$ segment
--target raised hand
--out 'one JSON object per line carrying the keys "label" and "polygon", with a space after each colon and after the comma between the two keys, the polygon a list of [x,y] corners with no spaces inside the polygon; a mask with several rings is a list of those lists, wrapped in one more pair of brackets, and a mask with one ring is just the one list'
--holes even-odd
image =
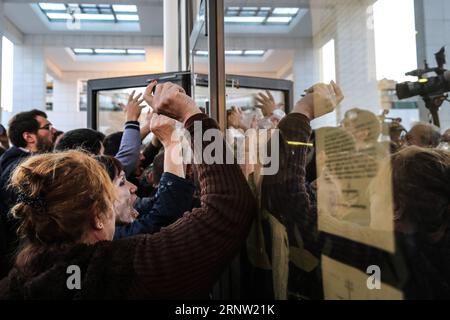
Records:
{"label": "raised hand", "polygon": [[145,105],[141,105],[144,101],[144,99],[141,99],[142,95],[143,94],[140,94],[135,97],[134,98],[135,92],[134,90],[129,97],[127,105],[125,107],[122,103],[121,106],[123,108],[126,113],[127,122],[130,121],[138,121],[141,114],[143,108],[145,108]]}
{"label": "raised hand", "polygon": [[275,110],[279,108],[276,104],[274,98],[268,89],[267,91],[266,89],[266,94],[262,93],[260,93],[256,96],[256,100],[258,104],[256,107],[261,109],[264,116],[267,117],[271,115]]}
{"label": "raised hand", "polygon": [[153,114],[151,121],[150,129],[163,145],[165,147],[170,146],[168,145],[179,142],[176,140],[172,140],[174,131],[176,130],[176,120],[163,115],[157,114]]}
{"label": "raised hand", "polygon": [[249,128],[245,125],[244,120],[243,113],[241,109],[236,107],[232,107],[228,114],[228,125],[234,128],[239,129],[246,130]]}
{"label": "raised hand", "polygon": [[148,128],[148,130],[150,130],[151,122],[154,115],[154,114],[153,110],[149,110],[149,111],[146,115],[145,120],[144,127]]}
{"label": "raised hand", "polygon": [[[186,94],[183,88],[175,84],[169,82],[159,85],[155,82],[150,83],[145,92],[144,97],[145,101],[150,105],[157,114],[164,115],[173,119],[175,119],[183,123],[195,114],[201,113],[200,109],[196,105],[195,101]],[[156,89],[153,95],[152,92],[156,85]]]}
{"label": "raised hand", "polygon": [[293,110],[293,112],[301,113],[307,116],[311,120],[312,120],[326,114],[334,111],[337,106],[341,103],[344,98],[342,91],[337,84],[332,81],[329,85],[321,83],[315,85],[311,88],[307,90],[307,95],[298,101]]}

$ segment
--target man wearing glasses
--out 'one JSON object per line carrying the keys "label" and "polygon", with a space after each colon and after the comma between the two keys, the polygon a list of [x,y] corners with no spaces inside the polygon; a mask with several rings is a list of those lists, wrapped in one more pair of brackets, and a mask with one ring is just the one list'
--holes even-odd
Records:
{"label": "man wearing glasses", "polygon": [[11,174],[20,163],[31,155],[41,153],[51,152],[53,148],[56,131],[48,120],[47,116],[44,112],[37,110],[20,113],[14,116],[9,123],[8,135],[12,145],[0,158],[0,216],[4,225],[6,225],[6,244],[0,244],[0,251],[2,246],[6,252],[0,252],[0,254],[1,259],[5,258],[5,261],[0,261],[0,279],[8,270],[8,265],[10,261],[11,255],[17,244],[18,239],[14,231],[15,227],[15,222],[8,217],[9,210],[15,205],[17,197],[14,191],[7,188]]}

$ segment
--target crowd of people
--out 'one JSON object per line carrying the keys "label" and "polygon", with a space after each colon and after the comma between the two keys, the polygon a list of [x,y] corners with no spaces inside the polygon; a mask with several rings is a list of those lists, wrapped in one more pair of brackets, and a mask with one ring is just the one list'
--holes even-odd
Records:
{"label": "crowd of people", "polygon": [[[239,279],[242,298],[297,299],[324,299],[321,260],[324,255],[364,271],[371,265],[382,266],[389,284],[404,292],[406,298],[450,298],[450,202],[450,182],[449,129],[442,135],[437,127],[420,122],[407,132],[397,120],[386,126],[382,119],[369,111],[355,108],[346,112],[340,126],[311,130],[311,121],[335,109],[345,98],[336,83],[315,85],[293,107],[276,103],[270,92],[260,93],[256,99],[262,117],[250,116],[251,121],[246,121],[244,111],[234,106],[228,113],[228,125],[241,133],[244,140],[249,129],[270,131],[265,137],[268,146],[271,139],[278,139],[278,150],[270,150],[279,164],[276,174],[262,175],[261,171],[266,164],[251,163],[246,155],[246,164],[202,161],[182,162],[184,151],[181,141],[172,138],[181,125],[190,137],[194,157],[218,145],[224,150],[232,148],[229,135],[199,141],[208,130],[220,130],[218,124],[198,108],[194,100],[177,84],[151,82],[143,95],[131,94],[125,109],[124,130],[107,136],[92,129],[77,129],[63,133],[54,128],[44,111],[34,110],[15,115],[8,124],[8,130],[0,126],[0,280],[0,299],[209,299],[216,282],[238,254],[241,258],[239,267],[246,276]],[[391,231],[395,239],[394,252],[324,230],[318,220],[327,222],[337,229]],[[77,266],[80,271],[80,285],[75,289],[66,286],[69,266]],[[153,109],[143,123],[139,122],[144,102]],[[376,205],[391,197],[392,215],[384,214],[386,206]],[[154,136],[146,146],[143,142],[151,132]]]}

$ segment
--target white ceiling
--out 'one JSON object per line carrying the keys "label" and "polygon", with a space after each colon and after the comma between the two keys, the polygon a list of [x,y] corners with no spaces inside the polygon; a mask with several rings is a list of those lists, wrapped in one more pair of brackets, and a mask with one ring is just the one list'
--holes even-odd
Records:
{"label": "white ceiling", "polygon": [[[86,33],[93,34],[99,34],[99,32],[79,31],[75,30],[53,31],[48,27],[48,23],[44,14],[33,9],[32,5],[28,3],[13,3],[9,2],[4,4],[4,11],[7,18],[25,34],[56,34],[61,33],[75,35],[79,34],[84,36]],[[138,5],[138,11],[140,18],[140,32],[132,32],[132,34],[152,36],[163,36],[163,0],[157,0],[160,2],[153,2],[146,5]],[[123,35],[125,32],[103,31],[100,33],[111,35]]]}
{"label": "white ceiling", "polygon": [[156,72],[162,72],[161,67],[163,64],[163,48],[146,48],[146,55],[143,61],[114,61],[114,57],[112,57],[111,61],[78,61],[74,59],[74,55],[68,52],[67,48],[45,48],[45,57],[49,60],[62,71],[67,72],[91,72],[95,71],[100,72],[107,72],[125,70],[128,72],[135,72],[136,74],[140,74]]}
{"label": "white ceiling", "polygon": [[[31,4],[24,0],[5,0],[4,9],[6,17],[25,35],[65,35],[82,36],[94,34],[104,36],[144,36],[163,37],[163,0],[124,0],[120,1],[112,0],[90,0],[86,3],[132,3],[137,4],[140,18],[140,32],[119,32],[111,30],[101,32],[72,30],[60,31],[49,30],[45,15],[39,16],[40,12],[32,8]],[[71,72],[86,71],[93,72],[116,71],[125,70],[129,72],[143,73],[160,72],[163,65],[163,47],[146,47],[147,51],[146,60],[141,62],[115,61],[108,62],[88,61],[75,61],[65,47],[49,47],[45,49],[46,59],[63,72]],[[281,48],[271,50],[264,60],[253,60],[246,58],[227,62],[227,73],[244,74],[277,74],[286,64],[293,59],[293,51]],[[245,27],[235,28],[226,26],[226,37],[235,35],[246,40],[268,37],[267,42],[271,41],[269,36],[276,38],[294,38],[311,37],[311,17],[309,12],[299,21],[294,21],[290,27],[268,29],[264,28]],[[225,5],[230,6],[236,4],[250,6],[298,6],[305,7],[310,0],[290,0],[276,1],[272,0],[244,1],[226,0]],[[55,2],[74,2],[67,0],[59,0]],[[134,47],[139,47],[139,43],[135,43]],[[243,41],[246,46],[250,41]]]}

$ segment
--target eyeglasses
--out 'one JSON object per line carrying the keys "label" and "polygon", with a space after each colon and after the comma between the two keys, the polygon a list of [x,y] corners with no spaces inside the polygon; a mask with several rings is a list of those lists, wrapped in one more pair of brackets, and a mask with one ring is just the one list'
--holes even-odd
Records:
{"label": "eyeglasses", "polygon": [[46,130],[51,131],[53,129],[53,125],[50,123],[49,123],[44,126],[39,128],[38,130]]}

